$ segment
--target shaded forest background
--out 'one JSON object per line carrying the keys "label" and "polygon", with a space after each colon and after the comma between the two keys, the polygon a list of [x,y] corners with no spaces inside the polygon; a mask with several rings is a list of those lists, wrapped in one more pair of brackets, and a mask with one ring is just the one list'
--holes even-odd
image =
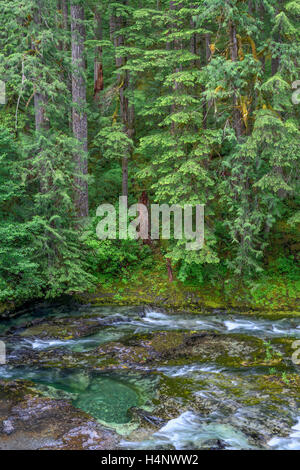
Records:
{"label": "shaded forest background", "polygon": [[[298,298],[300,290],[299,248],[300,199],[299,188],[300,134],[300,106],[292,102],[293,83],[300,78],[300,1],[256,0],[212,0],[192,1],[146,0],[101,1],[89,0],[7,0],[0,3],[0,79],[6,83],[6,105],[0,106],[0,301],[23,301],[40,297],[51,297],[93,289],[98,284],[134,280],[145,274],[150,279],[155,273],[179,283],[196,286],[211,285],[225,290],[241,284],[263,296],[267,285],[287,291],[289,297]],[[147,244],[134,240],[99,241],[96,235],[96,208],[103,203],[117,204],[120,195],[128,196],[129,203],[205,204],[205,247],[199,252],[186,252],[184,240],[163,240]]]}

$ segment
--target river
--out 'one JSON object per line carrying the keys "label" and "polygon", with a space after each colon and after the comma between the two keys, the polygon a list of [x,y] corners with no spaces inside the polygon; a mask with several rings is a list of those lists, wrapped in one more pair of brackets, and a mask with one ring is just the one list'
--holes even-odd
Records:
{"label": "river", "polygon": [[[49,400],[64,400],[75,410],[83,411],[106,430],[114,434],[113,449],[275,449],[300,449],[299,367],[292,362],[293,342],[300,339],[300,318],[285,316],[276,320],[257,315],[246,316],[241,314],[215,310],[207,314],[167,313],[153,308],[59,305],[37,304],[23,311],[21,315],[0,323],[0,340],[5,343],[7,351],[7,364],[0,366],[0,398],[7,403],[6,384],[9,384],[11,405],[5,408],[2,432],[0,426],[0,448],[44,448],[45,444],[35,436],[24,440],[24,433],[29,432],[16,417],[16,399],[11,391],[14,383],[28,384],[39,396]],[[46,446],[55,448],[61,440],[49,438]],[[33,415],[32,410],[30,420],[39,421],[38,413]],[[26,420],[26,406],[23,404],[22,421]]]}

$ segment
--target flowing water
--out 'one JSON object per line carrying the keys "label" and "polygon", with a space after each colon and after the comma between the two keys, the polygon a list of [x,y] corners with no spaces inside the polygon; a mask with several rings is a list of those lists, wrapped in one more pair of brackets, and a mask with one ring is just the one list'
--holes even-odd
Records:
{"label": "flowing water", "polygon": [[[286,341],[300,339],[300,323],[298,318],[283,318],[276,321],[253,316],[249,317],[217,311],[209,315],[181,314],[167,314],[150,309],[106,307],[78,307],[58,305],[52,306],[37,306],[12,319],[0,322],[0,340],[5,341],[8,353],[7,364],[0,367],[0,379],[10,380],[23,379],[29,380],[46,396],[70,400],[75,407],[86,412],[107,426],[116,429],[120,435],[120,447],[132,449],[197,449],[210,448],[243,449],[263,448],[270,449],[300,449],[300,428],[299,393],[293,388],[293,397],[281,393],[273,376],[278,373],[282,389],[290,387],[287,374],[299,375],[299,367],[293,364],[290,357],[286,357],[276,371],[269,356],[279,353],[275,349]],[[266,356],[269,361],[235,364],[215,359],[213,353],[208,360],[181,355],[179,361],[164,355],[152,362],[143,357],[143,348],[151,346],[156,334],[163,336],[175,333],[188,333],[197,339],[205,333],[233,344],[237,341],[259,341],[266,345]],[[114,356],[115,365],[102,366],[102,362],[96,364],[91,359],[106,347],[105,351],[120,351],[120,355],[127,353],[129,360],[118,361],[118,357]],[[70,322],[83,328],[88,324],[91,329],[78,337],[68,330],[63,334],[46,334],[55,326]],[[134,365],[129,361],[136,351],[143,358]],[[271,393],[268,388],[268,374],[271,378]],[[65,357],[74,362],[64,366]],[[58,357],[61,362],[58,367],[53,360]],[[144,417],[137,421],[135,411]],[[82,359],[91,361],[83,366]],[[31,364],[32,353],[36,359]],[[274,345],[270,351],[271,341]]]}

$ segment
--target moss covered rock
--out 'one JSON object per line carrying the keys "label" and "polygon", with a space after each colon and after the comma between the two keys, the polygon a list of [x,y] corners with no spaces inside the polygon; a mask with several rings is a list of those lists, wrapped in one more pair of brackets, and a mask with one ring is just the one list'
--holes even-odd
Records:
{"label": "moss covered rock", "polygon": [[117,439],[114,433],[102,427],[88,415],[74,408],[68,400],[46,398],[29,382],[23,381],[8,382],[0,380],[0,409],[3,419],[0,428],[0,450],[18,450],[51,449],[64,450],[115,449],[117,444]]}

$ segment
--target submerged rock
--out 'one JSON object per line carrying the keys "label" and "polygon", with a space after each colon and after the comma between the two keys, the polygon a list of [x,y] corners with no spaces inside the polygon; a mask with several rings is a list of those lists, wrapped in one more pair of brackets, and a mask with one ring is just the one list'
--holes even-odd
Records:
{"label": "submerged rock", "polygon": [[40,321],[36,324],[24,329],[19,335],[25,338],[29,338],[32,337],[42,339],[53,339],[62,340],[85,337],[91,335],[100,329],[106,327],[102,319],[88,318],[82,317],[84,318],[68,318]]}
{"label": "submerged rock", "polygon": [[127,342],[111,343],[103,345],[93,351],[93,356],[99,358],[114,359],[120,366],[125,365],[129,366],[138,365],[177,364],[182,364],[182,360],[186,364],[196,361],[200,363],[205,362],[213,362],[219,365],[229,367],[240,367],[257,366],[261,365],[268,366],[278,365],[282,363],[283,359],[282,355],[276,353],[271,357],[267,357],[265,343],[261,339],[244,335],[224,335],[217,333],[202,333],[171,331],[162,331],[151,334],[143,335],[133,335]]}
{"label": "submerged rock", "polygon": [[299,412],[299,376],[291,360],[293,342],[300,330],[298,324],[284,321],[272,323],[255,319],[249,321],[222,313],[222,317],[170,316],[164,313],[135,310],[130,311],[105,309],[77,312],[78,316],[63,318],[44,317],[22,324],[20,318],[17,329],[12,328],[4,339],[7,347],[7,365],[0,368],[0,375],[11,381],[0,381],[0,411],[3,421],[0,425],[0,448],[17,449],[112,449],[118,446],[118,435],[106,429],[108,425],[127,438],[125,445],[133,448],[194,449],[249,448],[269,448],[269,442],[276,442],[276,446],[288,439]]}
{"label": "submerged rock", "polygon": [[[220,372],[204,372],[200,364],[197,369],[193,368],[193,376],[185,377],[170,377],[162,376],[159,388],[159,396],[155,403],[155,407],[151,415],[159,418],[148,424],[144,419],[140,419],[140,427],[129,436],[122,444],[125,448],[146,449],[218,449],[223,446],[227,448],[248,448],[269,449],[269,442],[277,436],[288,437],[299,409],[299,377],[293,374],[289,378],[289,385],[275,376],[258,376],[246,375],[241,377]],[[177,434],[176,441],[173,433]],[[165,424],[160,424],[159,419]]]}
{"label": "submerged rock", "polygon": [[284,355],[274,349],[271,354],[266,348],[266,344],[262,339],[241,334],[223,334],[211,332],[198,333],[183,331],[159,331],[154,333],[142,334],[134,334],[125,336],[123,340],[105,343],[91,350],[84,352],[77,352],[65,347],[57,347],[56,343],[46,349],[30,349],[25,344],[13,349],[13,354],[9,355],[9,362],[13,365],[43,366],[61,368],[84,367],[88,369],[107,370],[117,370],[125,368],[155,368],[163,365],[190,364],[194,362],[203,363],[213,363],[223,367],[237,367],[244,368],[256,366],[274,367],[285,363]]}
{"label": "submerged rock", "polygon": [[117,445],[117,439],[114,433],[106,429],[89,416],[75,408],[67,400],[47,398],[41,395],[30,382],[22,381],[16,381],[12,382],[0,381],[0,411],[4,419],[0,425],[0,450],[56,449],[63,450],[88,450],[115,449]]}

